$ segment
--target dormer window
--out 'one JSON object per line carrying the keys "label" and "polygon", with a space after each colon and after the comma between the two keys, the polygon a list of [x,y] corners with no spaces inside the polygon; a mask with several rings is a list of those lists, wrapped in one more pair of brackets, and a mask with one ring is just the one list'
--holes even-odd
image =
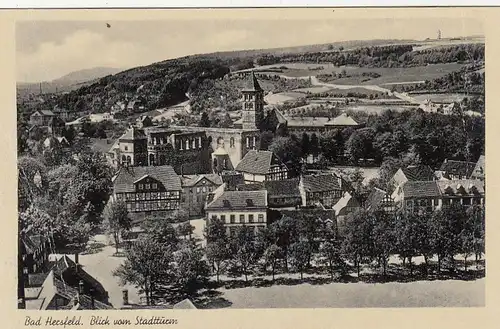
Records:
{"label": "dormer window", "polygon": [[145,189],[148,190],[150,189],[150,184],[145,184]]}
{"label": "dormer window", "polygon": [[247,207],[251,207],[254,206],[253,200],[251,199],[246,199],[246,203]]}
{"label": "dormer window", "polygon": [[157,184],[156,183],[152,183],[152,189],[157,189]]}
{"label": "dormer window", "polygon": [[229,200],[224,199],[223,202],[224,209],[225,208],[230,208],[230,204]]}

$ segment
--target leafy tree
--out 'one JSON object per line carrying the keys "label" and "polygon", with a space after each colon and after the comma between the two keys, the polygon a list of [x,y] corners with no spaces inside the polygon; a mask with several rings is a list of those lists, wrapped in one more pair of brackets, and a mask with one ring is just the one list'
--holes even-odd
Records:
{"label": "leafy tree", "polygon": [[224,271],[225,267],[227,261],[229,256],[229,252],[228,247],[226,243],[222,241],[218,241],[216,242],[211,242],[207,244],[206,251],[207,260],[212,264],[212,268],[215,270],[216,278],[217,282],[219,282],[219,278],[220,274]]}
{"label": "leafy tree", "polygon": [[307,156],[310,152],[311,144],[309,136],[307,133],[303,133],[301,141],[301,152],[304,157],[308,157]]}
{"label": "leafy tree", "polygon": [[[483,206],[477,205],[473,205],[467,209],[466,215],[467,221],[466,225],[464,228],[464,233],[462,233],[466,236],[462,238],[462,250],[464,254],[468,254],[472,253],[475,255],[476,265],[477,269],[478,261],[484,252],[485,227],[484,210]],[[466,265],[466,258],[465,263]]]}
{"label": "leafy tree", "polygon": [[120,252],[119,251],[120,237],[131,228],[132,222],[129,216],[125,202],[121,201],[115,201],[108,204],[104,210],[105,227],[107,232],[113,237],[115,243],[116,253]]}
{"label": "leafy tree", "polygon": [[173,254],[171,249],[163,244],[153,239],[146,237],[140,237],[126,252],[126,257],[124,263],[119,266],[113,273],[113,275],[119,277],[122,284],[133,284],[140,289],[146,296],[147,305],[154,305],[154,297],[160,285],[165,283],[172,282],[174,278],[172,271],[171,265],[173,261]]}
{"label": "leafy tree", "polygon": [[383,275],[386,276],[387,265],[389,260],[390,255],[395,251],[396,240],[395,231],[395,227],[394,217],[381,212],[376,214],[376,220],[373,229],[373,240],[374,246],[373,255],[377,258],[378,262],[382,265]]}
{"label": "leafy tree", "polygon": [[302,240],[303,241],[298,241],[294,243],[290,246],[290,260],[292,265],[297,268],[300,273],[301,280],[303,277],[303,273],[307,266],[308,261],[309,261],[312,250],[309,242]]}
{"label": "leafy tree", "polygon": [[403,211],[398,214],[398,218],[396,222],[395,229],[395,233],[397,237],[396,243],[399,254],[403,259],[403,265],[407,264],[406,263],[406,259],[408,259],[410,270],[410,275],[414,275],[413,274],[412,258],[417,255],[417,243],[418,243],[416,214],[405,211]]}
{"label": "leafy tree", "polygon": [[248,280],[248,274],[250,267],[256,259],[256,252],[254,235],[253,231],[250,227],[244,226],[238,228],[236,232],[236,236],[231,242],[231,253],[235,262],[239,265],[245,277],[245,282],[249,281]]}
{"label": "leafy tree", "polygon": [[335,271],[339,268],[343,271],[345,265],[341,257],[341,249],[338,241],[335,240],[331,241],[327,241],[323,242],[320,246],[319,252],[322,257],[323,262],[327,264],[330,274],[332,280],[333,280]]}
{"label": "leafy tree", "polygon": [[271,267],[272,278],[273,282],[275,278],[275,271],[278,260],[280,257],[281,252],[281,248],[276,245],[277,244],[272,244],[265,249],[264,256],[266,267],[269,266]]}
{"label": "leafy tree", "polygon": [[208,114],[205,112],[203,112],[201,116],[200,122],[200,126],[203,127],[210,127],[211,125],[211,123]]}
{"label": "leafy tree", "polygon": [[276,244],[282,249],[283,253],[283,258],[285,262],[285,270],[288,271],[288,256],[290,245],[294,242],[298,235],[298,224],[296,219],[288,216],[284,216],[279,220],[274,222],[270,225],[270,229],[272,233],[276,238]]}
{"label": "leafy tree", "polygon": [[320,148],[324,156],[330,161],[336,161],[339,157],[343,156],[344,148],[344,143],[342,134],[340,130],[332,130],[320,136],[319,145],[320,143]]}
{"label": "leafy tree", "polygon": [[361,209],[348,215],[341,227],[341,234],[343,238],[342,253],[346,259],[352,260],[357,270],[358,278],[360,275],[360,267],[361,263],[367,260],[372,256],[373,248],[373,223],[374,221],[372,212]]}
{"label": "leafy tree", "polygon": [[300,159],[302,155],[300,144],[297,140],[291,137],[275,137],[273,141],[269,147],[269,150],[276,154],[289,168],[292,176],[298,175],[301,171],[301,166]]}
{"label": "leafy tree", "polygon": [[202,252],[191,243],[186,243],[178,250],[173,253],[173,266],[174,268],[173,273],[176,284],[180,286],[182,290],[189,295],[192,295],[198,283],[206,280],[208,276],[209,270],[206,262],[203,258]]}
{"label": "leafy tree", "polygon": [[320,151],[320,145],[319,140],[316,134],[314,132],[311,136],[310,143],[310,152],[313,156],[315,158],[317,157]]}
{"label": "leafy tree", "polygon": [[142,224],[143,228],[146,232],[147,236],[151,239],[156,241],[161,244],[169,246],[173,249],[175,249],[179,242],[179,238],[176,230],[168,218],[162,218],[148,217]]}

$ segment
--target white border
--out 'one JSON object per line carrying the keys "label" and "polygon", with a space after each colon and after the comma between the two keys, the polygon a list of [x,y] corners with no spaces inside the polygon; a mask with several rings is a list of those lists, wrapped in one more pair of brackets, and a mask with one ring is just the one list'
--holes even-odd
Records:
{"label": "white border", "polygon": [[39,0],[0,0],[0,8],[18,9],[35,8],[125,8],[138,7],[142,8],[147,7],[163,8],[167,7],[356,7],[369,6],[376,7],[399,6],[487,6],[500,5],[500,0],[433,0],[404,0],[400,1],[388,0],[282,0],[168,0],[170,1],[159,0],[87,0],[83,2],[80,0],[44,0],[43,2]]}

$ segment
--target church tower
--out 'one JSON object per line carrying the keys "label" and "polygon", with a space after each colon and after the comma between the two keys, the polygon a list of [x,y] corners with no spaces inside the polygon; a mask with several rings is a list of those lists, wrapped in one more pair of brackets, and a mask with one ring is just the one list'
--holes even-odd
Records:
{"label": "church tower", "polygon": [[249,88],[242,90],[243,98],[242,104],[243,102],[242,129],[259,129],[260,124],[264,117],[264,92],[259,84],[257,78],[252,70],[250,84]]}

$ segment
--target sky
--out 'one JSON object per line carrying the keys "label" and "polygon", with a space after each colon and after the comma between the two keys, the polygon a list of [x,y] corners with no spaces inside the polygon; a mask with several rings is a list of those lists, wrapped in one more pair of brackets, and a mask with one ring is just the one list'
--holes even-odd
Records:
{"label": "sky", "polygon": [[205,20],[119,21],[108,21],[112,28],[107,27],[105,21],[19,21],[16,26],[16,65],[18,82],[36,82],[53,80],[71,72],[95,67],[130,68],[182,56],[220,51],[285,47],[353,40],[388,39],[415,39],[436,38],[438,29],[442,31],[442,38],[483,34],[481,21],[467,18],[369,19],[317,19],[313,20],[275,19],[266,18],[261,20],[251,19],[242,20],[232,19]]}

